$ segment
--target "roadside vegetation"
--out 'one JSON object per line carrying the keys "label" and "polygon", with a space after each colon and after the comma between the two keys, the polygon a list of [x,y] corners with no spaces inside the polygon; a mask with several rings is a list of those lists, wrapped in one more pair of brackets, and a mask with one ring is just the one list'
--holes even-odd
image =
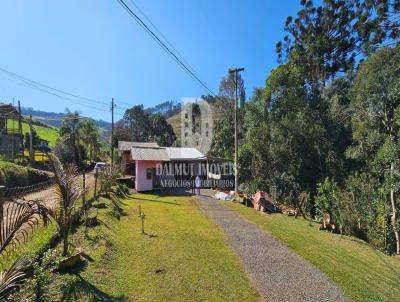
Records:
{"label": "roadside vegetation", "polygon": [[60,159],[64,163],[72,163],[78,167],[82,168],[94,161],[107,157],[105,143],[100,136],[100,130],[92,120],[82,119],[77,111],[73,112],[67,110],[65,117],[62,122],[59,130],[60,138],[55,145],[54,152]]}
{"label": "roadside vegetation", "polygon": [[[162,196],[150,194],[136,194],[129,196],[113,188],[114,193],[105,194],[96,201],[88,213],[89,225],[79,224],[72,228],[68,241],[71,249],[68,253],[68,258],[79,252],[83,260],[65,268],[60,264],[65,262],[62,243],[43,252],[36,265],[33,263],[33,277],[27,279],[19,291],[10,296],[8,301],[19,301],[25,299],[36,301],[163,301],[172,299],[176,301],[257,301],[258,297],[242,269],[239,260],[225,241],[223,235],[207,218],[188,196]],[[46,228],[33,235],[18,255],[28,255],[27,248],[42,249],[51,232]],[[142,232],[139,208],[144,215],[144,234]],[[14,255],[7,263],[10,263],[18,256]]]}
{"label": "roadside vegetation", "polygon": [[[82,246],[89,261],[77,271],[73,270],[62,274],[54,273],[48,288],[51,301],[162,301],[170,300],[179,301],[256,301],[257,297],[240,266],[239,261],[224,241],[223,236],[188,197],[180,197],[136,194],[122,200],[122,216],[119,218],[111,214],[110,209],[99,209],[98,219],[103,223],[89,229],[85,236],[84,228],[80,228],[72,235],[72,243],[77,246]],[[145,215],[144,228],[145,233],[141,234],[141,223],[138,214],[139,204]],[[109,201],[101,199],[100,203]]]}
{"label": "roadside vegetation", "polygon": [[264,230],[284,242],[288,247],[318,268],[340,287],[346,295],[354,301],[365,302],[396,301],[400,295],[400,286],[398,279],[400,268],[400,259],[385,254],[371,247],[361,240],[348,236],[319,231],[317,223],[291,217],[281,214],[267,214],[256,211],[252,208],[236,203],[225,203],[224,205],[238,212],[245,218],[258,225]]}
{"label": "roadside vegetation", "polygon": [[[101,182],[99,191],[91,199],[84,198],[91,193],[78,186],[75,167],[71,165],[63,166],[55,155],[51,155],[52,170],[55,176],[55,196],[51,196],[51,200],[20,200],[16,198],[6,199],[0,195],[0,228],[2,232],[0,240],[0,257],[1,261],[0,282],[0,299],[10,301],[20,301],[28,298],[34,301],[48,301],[42,295],[42,285],[49,272],[45,261],[51,261],[47,257],[47,253],[57,252],[59,246],[60,252],[59,263],[51,263],[55,268],[72,267],[79,261],[81,254],[80,250],[73,246],[70,248],[71,243],[69,239],[73,226],[78,227],[83,220],[87,226],[89,219],[88,214],[93,202],[97,200],[100,194],[114,197],[126,194],[126,189],[116,184],[116,173],[112,170],[108,173],[107,183]],[[57,223],[57,228],[49,228],[49,223]],[[39,230],[30,238],[29,234],[35,229]],[[15,291],[23,285],[25,292]]]}
{"label": "roadside vegetation", "polygon": [[[400,49],[399,20],[400,8],[397,1],[317,1],[303,0],[296,16],[289,16],[284,25],[285,35],[276,45],[277,56],[280,64],[269,73],[264,85],[255,89],[244,109],[239,111],[239,178],[242,191],[252,194],[258,191],[267,191],[277,201],[295,209],[301,208],[308,217],[320,221],[328,215],[339,233],[355,236],[368,242],[371,246],[391,255],[400,255],[400,201],[398,197],[400,186],[400,163],[398,155],[400,148]],[[226,117],[214,125],[213,141],[209,155],[232,158],[234,153],[234,106],[225,106]],[[213,101],[234,104],[235,86],[232,72],[221,80],[219,96]],[[244,96],[243,80],[238,76],[238,95]]]}
{"label": "roadside vegetation", "polygon": [[9,162],[0,160],[0,184],[9,188],[16,187],[22,187],[32,185],[49,180],[50,178],[49,173],[42,172],[42,171]]}

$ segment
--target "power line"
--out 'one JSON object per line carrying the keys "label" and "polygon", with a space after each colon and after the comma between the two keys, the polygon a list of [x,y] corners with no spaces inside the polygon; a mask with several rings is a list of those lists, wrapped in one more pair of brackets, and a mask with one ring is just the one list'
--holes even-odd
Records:
{"label": "power line", "polygon": [[167,38],[157,27],[145,13],[140,8],[134,1],[135,0],[129,0],[135,7],[143,16],[149,23],[160,36],[161,36],[171,49],[175,51],[175,52],[180,58],[190,69],[194,71],[194,73],[198,74],[196,71],[183,56],[173,45]]}
{"label": "power line", "polygon": [[[19,85],[33,89],[56,97],[62,99],[69,101],[75,104],[87,107],[95,110],[108,112],[109,110],[104,109],[104,107],[100,108],[101,107],[95,107],[93,103],[103,106],[103,104],[108,106],[109,104],[83,97],[58,89],[49,86],[27,78],[12,72],[0,67],[0,72],[2,72],[9,77],[7,79]],[[92,103],[87,103],[90,101]],[[73,99],[72,97],[77,98]]]}
{"label": "power line", "polygon": [[186,73],[202,87],[206,89],[212,96],[216,96],[209,87],[196,75],[192,68],[188,66],[179,58],[177,54],[170,49],[149,27],[137,14],[135,14],[125,2],[124,0],[116,0],[140,26],[144,29],[169,56],[183,69]]}
{"label": "power line", "polygon": [[79,99],[90,102],[98,104],[106,105],[106,106],[110,105],[108,103],[84,97],[59,89],[50,86],[39,82],[20,75],[0,67],[0,71],[9,75],[13,77],[30,83],[36,85],[41,86],[48,89]]}

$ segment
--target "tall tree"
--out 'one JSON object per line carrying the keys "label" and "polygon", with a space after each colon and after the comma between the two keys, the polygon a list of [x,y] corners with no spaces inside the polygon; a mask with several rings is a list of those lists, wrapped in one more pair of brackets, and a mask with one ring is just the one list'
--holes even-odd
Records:
{"label": "tall tree", "polygon": [[312,89],[322,90],[328,80],[333,78],[339,72],[344,72],[353,67],[355,60],[357,45],[357,37],[353,28],[356,16],[356,8],[353,0],[324,0],[322,4],[317,6],[310,0],[301,0],[302,9],[297,14],[296,18],[289,16],[286,21],[284,29],[288,34],[284,37],[283,42],[279,41],[276,45],[278,56],[281,61],[295,63],[300,69],[305,79]]}
{"label": "tall tree", "polygon": [[123,120],[123,125],[118,123],[116,134],[117,140],[138,141],[137,142],[155,141],[163,146],[172,146],[176,139],[176,137],[172,127],[161,114],[154,114],[143,109],[143,104],[138,106],[135,106],[125,112]]}
{"label": "tall tree", "polygon": [[161,146],[172,146],[176,138],[175,134],[171,125],[167,123],[166,119],[162,116],[159,114],[154,114],[156,115],[151,115],[149,119],[150,125],[150,139],[155,141]]}
{"label": "tall tree", "polygon": [[79,134],[80,139],[81,143],[85,148],[87,154],[87,158],[90,160],[94,159],[97,153],[98,149],[100,145],[100,139],[99,130],[94,121],[90,120],[83,120],[80,125]]}
{"label": "tall tree", "polygon": [[391,222],[392,230],[395,236],[395,252],[400,255],[399,220],[397,215],[399,202],[397,197],[400,187],[400,160],[398,156],[400,149],[400,53],[400,47],[383,49],[373,55],[365,62],[360,67],[354,87],[351,100],[355,111],[352,121],[354,145],[348,151],[349,156],[357,159],[364,163],[368,171],[384,182],[381,190],[391,209]]}
{"label": "tall tree", "polygon": [[[220,82],[218,98],[214,98],[214,110],[216,113],[217,120],[214,127],[212,143],[210,149],[210,155],[232,158],[234,154],[234,131],[235,133],[234,124],[234,110],[236,94],[236,81],[234,73],[229,73],[229,71],[227,76],[222,78]],[[239,73],[237,80],[238,97],[245,99],[245,93],[244,80]],[[240,141],[243,136],[242,125],[243,111],[239,111],[238,116],[238,137]],[[213,98],[208,97],[207,100],[212,100]]]}
{"label": "tall tree", "polygon": [[133,141],[142,142],[147,140],[149,136],[150,132],[150,127],[149,114],[144,110],[143,105],[138,105],[126,110],[123,118],[125,127],[131,130],[131,133]]}
{"label": "tall tree", "polygon": [[66,115],[63,120],[59,131],[60,135],[65,143],[69,144],[74,150],[73,156],[75,164],[79,164],[81,155],[79,143],[79,134],[81,124],[80,123],[80,114],[76,111],[72,112],[67,109]]}
{"label": "tall tree", "polygon": [[367,1],[357,1],[357,14],[358,18],[354,28],[357,29],[363,50],[367,55],[375,51],[383,45],[389,45],[398,44],[400,39],[400,0],[369,0]]}

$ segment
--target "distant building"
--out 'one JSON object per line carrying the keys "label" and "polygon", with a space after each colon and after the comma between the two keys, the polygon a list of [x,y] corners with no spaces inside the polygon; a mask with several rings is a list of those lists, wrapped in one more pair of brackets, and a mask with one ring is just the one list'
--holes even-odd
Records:
{"label": "distant building", "polygon": [[0,155],[1,155],[9,159],[13,159],[19,154],[21,154],[21,146],[23,141],[22,130],[19,123],[22,119],[22,116],[16,108],[10,104],[6,104],[0,103]]}
{"label": "distant building", "polygon": [[192,103],[188,102],[182,107],[181,116],[181,143],[183,147],[188,147],[195,148],[204,154],[207,154],[210,148],[212,142],[213,130],[213,120],[212,111],[210,105],[205,100],[200,99]]}

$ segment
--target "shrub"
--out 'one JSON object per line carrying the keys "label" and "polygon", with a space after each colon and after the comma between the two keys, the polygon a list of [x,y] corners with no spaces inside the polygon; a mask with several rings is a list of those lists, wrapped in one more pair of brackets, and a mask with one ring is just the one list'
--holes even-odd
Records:
{"label": "shrub", "polygon": [[10,162],[0,161],[0,184],[9,187],[21,187],[36,184],[50,179],[49,174],[43,172],[38,170],[33,169],[29,167],[24,167]]}

